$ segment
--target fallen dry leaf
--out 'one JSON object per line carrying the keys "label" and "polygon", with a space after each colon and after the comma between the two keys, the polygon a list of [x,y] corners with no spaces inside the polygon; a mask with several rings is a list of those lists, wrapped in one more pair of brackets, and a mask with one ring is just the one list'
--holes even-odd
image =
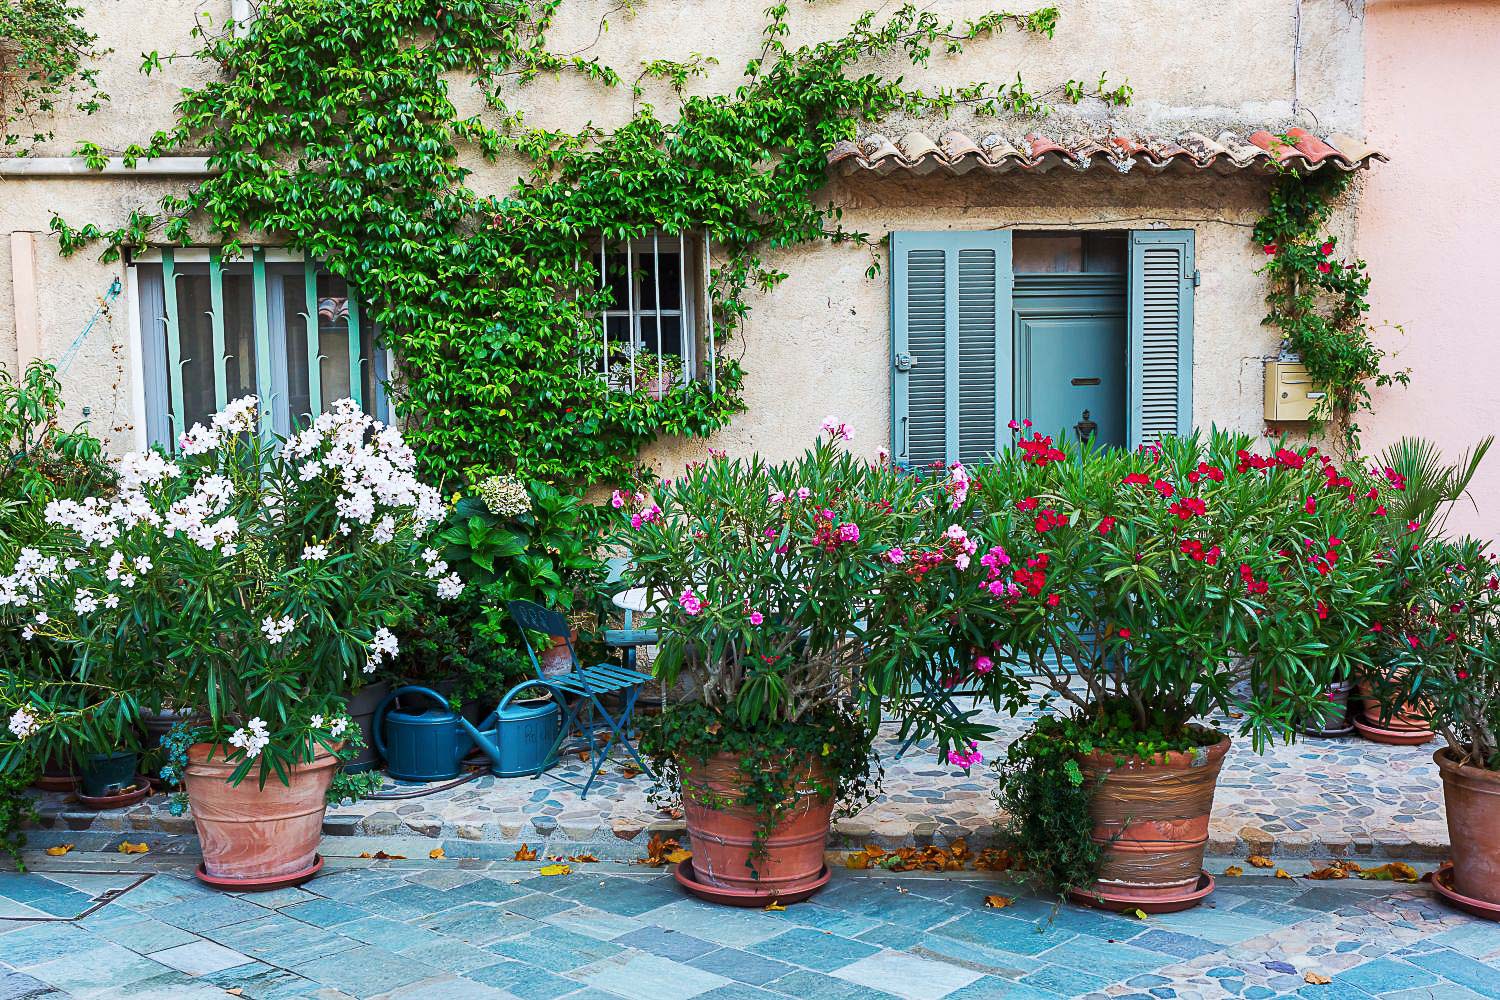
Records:
{"label": "fallen dry leaf", "polygon": [[1248,863],[1257,868],[1270,868],[1274,867],[1274,863],[1270,858],[1260,855],[1252,855],[1247,859]]}
{"label": "fallen dry leaf", "polygon": [[568,861],[576,863],[596,863],[600,860],[592,854],[588,853],[584,853],[571,856],[567,858]]}
{"label": "fallen dry leaf", "polygon": [[1328,866],[1309,873],[1306,877],[1315,880],[1330,880],[1345,879],[1352,873],[1357,874],[1361,872],[1361,867],[1353,861],[1338,860],[1333,862]]}
{"label": "fallen dry leaf", "polygon": [[1002,909],[1008,907],[1014,903],[1014,898],[1001,895],[987,895],[985,898],[985,906],[989,908]]}
{"label": "fallen dry leaf", "polygon": [[1313,970],[1308,970],[1304,975],[1304,981],[1313,985],[1329,985],[1332,981],[1330,977]]}
{"label": "fallen dry leaf", "polygon": [[774,900],[764,907],[764,911],[785,911],[787,907]]}
{"label": "fallen dry leaf", "polygon": [[990,871],[1004,871],[1024,868],[1021,857],[1010,853],[1009,849],[995,848],[986,848],[979,853],[972,862],[974,869]]}
{"label": "fallen dry leaf", "polygon": [[128,855],[135,854],[143,854],[149,851],[148,843],[144,842],[133,844],[127,841],[122,841],[117,849],[119,853]]}
{"label": "fallen dry leaf", "polygon": [[429,852],[429,859],[436,860],[445,859],[445,851],[441,848],[435,848]]}
{"label": "fallen dry leaf", "polygon": [[513,860],[518,861],[534,861],[537,857],[536,851],[528,847],[530,845],[524,844],[513,854]]}
{"label": "fallen dry leaf", "polygon": [[646,858],[638,859],[636,863],[657,867],[661,867],[668,864],[678,864],[692,857],[692,852],[682,848],[678,840],[656,833],[651,836],[647,846]]}
{"label": "fallen dry leaf", "polygon": [[549,864],[539,869],[538,874],[544,876],[558,876],[571,874],[572,870],[571,867],[565,864]]}
{"label": "fallen dry leaf", "polygon": [[387,860],[407,860],[404,855],[390,854],[383,850],[379,850],[373,853],[365,852],[358,856],[362,859]]}
{"label": "fallen dry leaf", "polygon": [[45,849],[45,853],[50,856],[57,857],[63,856],[70,852],[75,846],[70,843],[63,844],[51,847]]}
{"label": "fallen dry leaf", "polygon": [[1141,920],[1146,920],[1148,915],[1144,911],[1140,909],[1136,909],[1132,912],[1134,916]]}
{"label": "fallen dry leaf", "polygon": [[1226,868],[1223,873],[1225,876],[1232,877],[1239,877],[1243,875],[1243,869],[1239,866],[1231,865]]}
{"label": "fallen dry leaf", "polygon": [[1390,862],[1374,868],[1358,872],[1358,877],[1362,879],[1414,883],[1419,881],[1419,875],[1413,867],[1403,862]]}
{"label": "fallen dry leaf", "polygon": [[855,870],[867,870],[869,866],[870,856],[864,852],[851,852],[846,857],[845,864],[848,869]]}
{"label": "fallen dry leaf", "polygon": [[1277,868],[1275,872],[1275,877],[1282,879],[1292,879],[1293,877],[1283,869]]}
{"label": "fallen dry leaf", "polygon": [[224,989],[226,994],[234,996],[243,996],[243,988],[238,987]]}
{"label": "fallen dry leaf", "polygon": [[639,769],[627,766],[622,766],[619,773],[621,777],[628,780],[637,777],[641,772]]}

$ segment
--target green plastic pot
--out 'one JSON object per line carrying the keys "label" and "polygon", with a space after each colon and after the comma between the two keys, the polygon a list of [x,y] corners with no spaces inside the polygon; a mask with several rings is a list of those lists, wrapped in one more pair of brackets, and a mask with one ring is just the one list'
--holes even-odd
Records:
{"label": "green plastic pot", "polygon": [[80,771],[79,780],[81,793],[93,799],[116,794],[134,784],[139,762],[139,754],[134,751],[118,751],[108,754],[89,754]]}

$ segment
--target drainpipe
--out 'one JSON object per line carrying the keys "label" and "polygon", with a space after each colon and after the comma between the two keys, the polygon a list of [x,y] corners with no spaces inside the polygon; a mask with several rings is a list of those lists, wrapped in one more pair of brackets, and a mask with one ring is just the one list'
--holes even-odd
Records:
{"label": "drainpipe", "polygon": [[1301,31],[1302,15],[1302,0],[1293,0],[1293,14],[1294,40],[1292,56],[1292,114],[1295,120],[1300,113],[1300,60],[1302,41]]}

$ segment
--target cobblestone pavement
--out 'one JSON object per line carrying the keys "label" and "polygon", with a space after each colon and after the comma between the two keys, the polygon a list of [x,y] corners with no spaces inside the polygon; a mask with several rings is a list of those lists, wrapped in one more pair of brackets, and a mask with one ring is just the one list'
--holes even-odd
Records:
{"label": "cobblestone pavement", "polygon": [[[1210,849],[1218,854],[1275,853],[1293,856],[1352,855],[1441,858],[1448,850],[1440,783],[1431,755],[1435,747],[1386,747],[1354,737],[1304,740],[1255,755],[1247,740],[1236,740],[1225,763],[1215,802]],[[324,829],[327,834],[363,836],[420,835],[447,842],[478,841],[499,846],[505,856],[521,842],[544,846],[553,853],[574,853],[582,847],[606,858],[635,859],[652,831],[680,831],[681,825],[648,802],[649,778],[624,776],[619,766],[610,766],[586,801],[558,777],[581,781],[586,768],[571,756],[556,770],[536,780],[486,776],[458,788],[408,800],[368,800],[331,809]],[[944,842],[961,836],[980,847],[992,837],[997,813],[992,797],[994,777],[985,765],[968,774],[936,761],[934,753],[919,747],[900,757],[893,727],[884,730],[878,747],[885,771],[884,795],[860,813],[837,823],[835,845],[854,849],[871,842],[886,848]],[[99,814],[82,810],[68,796],[48,795],[41,802],[45,824],[59,829],[138,830],[190,833],[191,819],[168,815],[164,794],[132,809]],[[990,762],[1027,726],[1029,720],[991,714],[986,717],[1000,728],[996,738],[981,748]],[[1219,720],[1227,732],[1235,723]]]}
{"label": "cobblestone pavement", "polygon": [[[1296,996],[1324,1000],[1500,998],[1500,927],[1447,909],[1424,885],[1277,879],[1253,874],[1224,879],[1208,905],[1186,913],[1137,919],[1052,903],[998,877],[976,873],[887,875],[839,871],[816,900],[774,912],[716,907],[690,899],[665,872],[621,864],[574,864],[569,874],[542,877],[536,864],[452,858],[374,861],[335,856],[347,841],[329,837],[325,874],[300,888],[240,896],[207,889],[189,875],[196,858],[159,839],[147,855],[73,852],[61,858],[34,855],[31,875],[0,874],[0,998],[253,998],[324,997],[706,1000],[845,1000],[1109,997],[1136,999]],[[984,909],[985,896],[998,893],[1015,898],[1006,909]],[[392,854],[431,841],[391,839]],[[1306,872],[1308,865],[1287,860],[1289,873]]]}

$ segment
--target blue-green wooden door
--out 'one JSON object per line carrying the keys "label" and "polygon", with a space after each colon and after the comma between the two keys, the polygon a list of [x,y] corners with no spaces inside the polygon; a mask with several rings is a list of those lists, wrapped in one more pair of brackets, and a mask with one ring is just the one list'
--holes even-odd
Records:
{"label": "blue-green wooden door", "polygon": [[1081,439],[1091,434],[1096,446],[1125,446],[1128,442],[1128,342],[1124,275],[1058,274],[1033,275],[1019,274],[1016,278],[1014,314],[1016,419],[1031,419],[1034,430],[1058,439]]}

